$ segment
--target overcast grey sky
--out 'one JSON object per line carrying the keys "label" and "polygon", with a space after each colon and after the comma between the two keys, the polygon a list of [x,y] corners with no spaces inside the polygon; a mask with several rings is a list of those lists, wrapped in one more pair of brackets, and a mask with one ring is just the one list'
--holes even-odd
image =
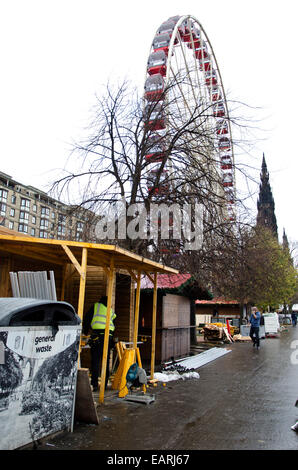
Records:
{"label": "overcast grey sky", "polygon": [[249,116],[258,126],[257,137],[247,157],[248,164],[260,169],[263,151],[266,157],[275,204],[280,237],[284,226],[290,240],[298,240],[296,211],[297,191],[297,149],[296,145],[297,125],[296,112],[298,100],[294,85],[297,73],[297,46],[295,2],[291,0],[281,2],[265,0],[242,2],[238,0],[188,1],[171,0],[143,2],[133,0],[104,2],[96,0],[1,0],[0,7],[1,78],[0,96],[1,154],[1,170],[21,182],[46,190],[60,168],[64,168],[73,141],[81,138],[90,118],[90,110],[95,101],[95,95],[108,80],[127,77],[137,85],[142,93],[148,54],[153,37],[160,24],[171,16],[191,14],[200,22],[208,35],[215,53],[228,97],[250,105]]}

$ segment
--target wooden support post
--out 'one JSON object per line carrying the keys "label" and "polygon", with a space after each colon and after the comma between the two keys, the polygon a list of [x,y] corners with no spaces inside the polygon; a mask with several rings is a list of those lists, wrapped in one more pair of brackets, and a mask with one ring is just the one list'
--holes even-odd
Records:
{"label": "wooden support post", "polygon": [[107,360],[109,360],[108,356],[108,352],[109,332],[111,312],[112,300],[114,281],[114,260],[115,259],[111,258],[109,273],[108,279],[107,302],[107,312],[104,339],[103,353],[102,362],[101,379],[99,397],[99,403],[103,403],[104,399],[104,395],[106,376],[106,370]]}
{"label": "wooden support post", "polygon": [[81,267],[80,280],[79,295],[78,308],[78,312],[77,312],[81,319],[82,321],[83,317],[84,304],[85,296],[86,274],[87,270],[87,248],[83,248],[82,251],[82,258]]}
{"label": "wooden support post", "polygon": [[61,246],[77,270],[80,275],[79,299],[78,304],[78,310],[77,312],[82,321],[83,315],[84,304],[85,294],[86,277],[87,269],[87,248],[82,248],[82,255],[81,266],[67,245],[61,245]]}
{"label": "wooden support post", "polygon": [[12,294],[11,283],[9,273],[11,270],[11,260],[10,255],[7,259],[7,257],[1,257],[1,271],[0,276],[1,280],[0,285],[0,297],[10,297]]}
{"label": "wooden support post", "polygon": [[66,276],[67,268],[67,264],[64,264],[62,268],[62,278],[61,293],[60,300],[63,301],[64,301],[65,295]]}
{"label": "wooden support post", "polygon": [[137,277],[132,270],[128,269],[127,271],[128,271],[132,279],[136,282],[137,282]]}
{"label": "wooden support post", "polygon": [[[62,248],[65,252],[79,273],[81,276],[82,274],[82,267],[77,260],[67,245],[61,245]],[[87,252],[87,248],[83,248],[82,251],[82,253],[84,253],[85,249]],[[83,254],[82,255],[82,259],[83,259]],[[82,265],[83,265],[83,261],[82,260]]]}
{"label": "wooden support post", "polygon": [[139,320],[139,315],[140,295],[140,291],[141,277],[141,273],[142,272],[138,271],[137,280],[136,300],[135,306],[134,325],[133,348],[136,350],[137,346],[138,326]]}
{"label": "wooden support post", "polygon": [[[82,323],[83,319],[83,312],[84,308],[85,292],[86,279],[87,267],[87,248],[83,248],[82,253],[81,270],[80,279],[79,296],[78,305],[78,309],[77,313],[81,320]],[[80,359],[81,349],[82,343],[80,338],[79,352],[78,357],[78,363],[80,366]]]}
{"label": "wooden support post", "polygon": [[154,377],[155,357],[156,337],[156,322],[157,302],[157,273],[155,273],[154,276],[154,283],[153,298],[153,302],[152,323],[152,340],[151,361],[151,379],[152,381]]}
{"label": "wooden support post", "polygon": [[154,285],[154,278],[147,272],[145,272],[146,276],[149,278],[153,285]]}
{"label": "wooden support post", "polygon": [[141,359],[139,348],[137,346],[136,351],[136,361],[138,364],[140,368],[142,368],[142,364]]}

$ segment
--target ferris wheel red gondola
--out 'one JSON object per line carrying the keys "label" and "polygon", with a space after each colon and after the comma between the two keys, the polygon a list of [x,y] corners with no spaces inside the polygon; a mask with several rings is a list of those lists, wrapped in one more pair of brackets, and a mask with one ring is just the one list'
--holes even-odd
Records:
{"label": "ferris wheel red gondola", "polygon": [[[202,26],[192,15],[170,17],[167,21],[163,22],[157,30],[151,45],[147,63],[144,95],[145,103],[144,120],[146,128],[153,132],[146,156],[151,174],[164,159],[166,144],[163,140],[163,134],[166,128],[171,125],[170,120],[163,113],[163,102],[167,99],[167,84],[185,73],[187,83],[183,89],[179,85],[179,93],[189,109],[201,103],[212,110],[208,124],[209,129],[211,120],[214,131],[214,138],[216,143],[214,151],[217,153],[218,169],[221,173],[223,190],[226,195],[228,213],[230,219],[234,219],[233,205],[235,198],[235,185],[233,147],[227,103],[219,69],[211,44]],[[159,186],[155,188],[148,184],[148,190],[154,190],[155,194],[164,193],[166,182],[165,174],[161,176]]]}

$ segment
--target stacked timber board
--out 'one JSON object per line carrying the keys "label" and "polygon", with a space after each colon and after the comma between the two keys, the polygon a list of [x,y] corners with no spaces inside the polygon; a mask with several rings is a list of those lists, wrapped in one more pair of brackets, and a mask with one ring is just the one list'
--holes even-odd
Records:
{"label": "stacked timber board", "polygon": [[207,340],[223,340],[223,329],[218,327],[218,326],[210,324],[208,324],[203,328],[204,334],[204,339]]}

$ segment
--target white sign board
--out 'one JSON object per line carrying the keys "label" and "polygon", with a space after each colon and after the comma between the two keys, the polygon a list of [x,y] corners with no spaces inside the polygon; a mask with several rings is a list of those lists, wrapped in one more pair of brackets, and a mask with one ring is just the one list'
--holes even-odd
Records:
{"label": "white sign board", "polygon": [[277,333],[279,329],[280,325],[279,324],[278,315],[274,313],[272,314],[268,314],[264,315],[264,321],[265,329],[265,333]]}
{"label": "white sign board", "polygon": [[0,450],[13,450],[53,433],[65,429],[71,429],[72,425],[76,382],[79,342],[81,326],[61,326],[55,335],[50,327],[0,327],[0,416],[1,420],[0,433]]}

